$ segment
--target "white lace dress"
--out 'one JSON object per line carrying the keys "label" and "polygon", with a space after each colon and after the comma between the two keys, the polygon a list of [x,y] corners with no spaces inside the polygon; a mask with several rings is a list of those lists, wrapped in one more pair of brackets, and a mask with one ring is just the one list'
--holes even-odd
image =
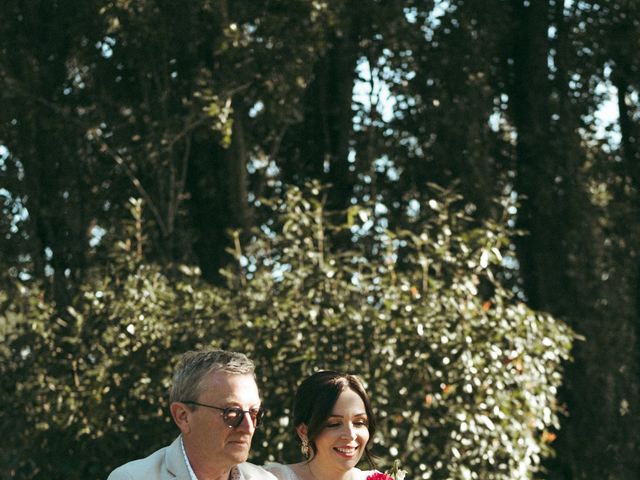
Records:
{"label": "white lace dress", "polygon": [[[270,472],[278,478],[278,480],[300,480],[293,470],[287,465],[282,464],[278,463],[272,463],[270,464],[264,465],[263,469],[264,468]],[[367,477],[373,473],[377,473],[375,470],[371,470],[363,471],[359,469],[355,468],[355,474],[352,480],[366,480]]]}

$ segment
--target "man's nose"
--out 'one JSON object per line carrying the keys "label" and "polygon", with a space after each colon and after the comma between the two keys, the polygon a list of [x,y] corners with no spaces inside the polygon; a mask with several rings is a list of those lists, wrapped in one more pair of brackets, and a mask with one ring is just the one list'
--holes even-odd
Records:
{"label": "man's nose", "polygon": [[252,418],[251,414],[248,412],[244,412],[243,414],[243,418],[241,424],[235,429],[239,430],[246,431],[250,433],[254,432],[256,427]]}

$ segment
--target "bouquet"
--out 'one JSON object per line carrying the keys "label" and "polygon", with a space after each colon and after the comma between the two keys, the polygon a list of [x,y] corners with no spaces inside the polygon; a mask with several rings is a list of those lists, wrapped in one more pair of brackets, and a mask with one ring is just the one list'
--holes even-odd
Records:
{"label": "bouquet", "polygon": [[368,476],[366,480],[404,480],[407,471],[400,469],[400,462],[397,460],[395,460],[391,469],[384,473],[376,472]]}

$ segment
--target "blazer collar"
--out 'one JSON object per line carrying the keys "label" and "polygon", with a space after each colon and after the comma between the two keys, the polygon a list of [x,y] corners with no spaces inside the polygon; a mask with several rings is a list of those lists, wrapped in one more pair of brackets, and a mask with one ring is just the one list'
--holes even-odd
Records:
{"label": "blazer collar", "polygon": [[[178,436],[167,449],[165,453],[165,468],[169,475],[166,479],[175,480],[191,480],[191,478],[182,451],[180,443],[181,441],[181,436]],[[242,464],[237,466],[240,473],[240,478],[244,480],[250,480],[256,477],[241,467]]]}
{"label": "blazer collar", "polygon": [[181,437],[178,436],[167,449],[165,455],[165,466],[168,473],[170,474],[169,479],[182,480],[190,480],[190,476],[182,452],[180,444]]}

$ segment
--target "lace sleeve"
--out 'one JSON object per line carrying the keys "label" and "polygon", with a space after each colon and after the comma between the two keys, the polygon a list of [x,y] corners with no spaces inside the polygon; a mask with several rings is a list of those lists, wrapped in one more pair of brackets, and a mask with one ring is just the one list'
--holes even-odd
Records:
{"label": "lace sleeve", "polygon": [[298,478],[295,474],[291,468],[286,465],[276,463],[268,464],[262,467],[274,475],[279,480],[298,480]]}

